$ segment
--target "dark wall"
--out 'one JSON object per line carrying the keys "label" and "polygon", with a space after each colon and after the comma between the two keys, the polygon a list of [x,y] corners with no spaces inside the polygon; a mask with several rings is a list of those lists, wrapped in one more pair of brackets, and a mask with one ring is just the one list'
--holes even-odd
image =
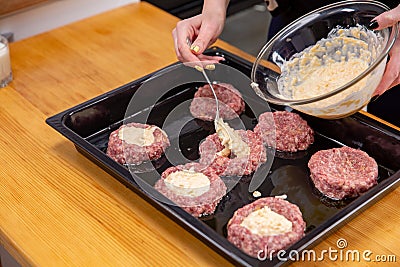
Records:
{"label": "dark wall", "polygon": [[[161,0],[144,0],[178,17],[184,19],[192,16],[201,13],[203,2],[203,0],[167,0],[169,1]],[[228,16],[235,13],[250,7],[256,4],[264,3],[264,0],[231,0],[227,12]]]}

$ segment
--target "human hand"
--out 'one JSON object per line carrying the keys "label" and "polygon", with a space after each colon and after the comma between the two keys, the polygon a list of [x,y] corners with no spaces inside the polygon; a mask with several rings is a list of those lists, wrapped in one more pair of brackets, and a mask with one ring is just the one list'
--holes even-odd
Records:
{"label": "human hand", "polygon": [[217,56],[208,56],[203,54],[204,50],[206,49],[217,40],[223,29],[225,22],[226,10],[226,6],[220,6],[221,8],[207,8],[204,6],[202,14],[178,22],[176,27],[172,32],[176,54],[179,60],[183,62],[187,62],[206,61],[210,63],[217,63],[224,58],[223,57]]}
{"label": "human hand", "polygon": [[[390,59],[387,63],[382,79],[375,91],[373,95],[380,95],[391,88],[399,84],[400,84],[400,38],[398,37],[395,43],[389,53]],[[400,5],[395,8],[381,14],[375,18],[370,25],[371,28],[378,30],[395,25],[397,23],[400,21]]]}

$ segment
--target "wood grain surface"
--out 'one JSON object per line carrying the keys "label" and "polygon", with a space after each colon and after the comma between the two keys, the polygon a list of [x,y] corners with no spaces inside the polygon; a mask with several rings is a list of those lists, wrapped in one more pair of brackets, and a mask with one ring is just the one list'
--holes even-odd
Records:
{"label": "wood grain surface", "polygon": [[[11,44],[11,58],[14,80],[9,86],[0,90],[0,242],[18,262],[25,266],[222,266],[229,265],[226,260],[139,197],[78,152],[72,144],[45,123],[46,118],[161,68],[176,61],[171,34],[178,19],[146,3],[142,2],[120,8]],[[375,254],[394,254],[400,257],[400,213],[397,206],[400,201],[400,191],[397,189],[321,242],[315,249],[319,251],[336,246],[336,242],[340,237],[346,239],[350,249],[371,250]],[[218,41],[217,45],[253,61],[252,57],[225,43]],[[344,262],[322,261],[317,266],[345,265]],[[294,264],[300,266],[311,266],[310,261]],[[368,265],[361,261],[358,266]]]}

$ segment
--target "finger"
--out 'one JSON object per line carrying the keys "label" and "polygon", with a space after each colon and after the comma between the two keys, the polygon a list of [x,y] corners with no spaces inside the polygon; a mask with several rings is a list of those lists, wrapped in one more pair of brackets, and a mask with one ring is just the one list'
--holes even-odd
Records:
{"label": "finger", "polygon": [[189,20],[185,20],[178,22],[175,32],[176,38],[176,42],[175,46],[178,51],[178,53],[180,56],[179,60],[183,62],[189,62],[200,61],[198,57],[191,52],[190,47],[187,42],[188,37],[189,39],[194,38],[195,34],[195,30],[192,28],[200,27],[199,24],[198,20],[194,17]]}
{"label": "finger", "polygon": [[389,53],[390,59],[386,66],[386,68],[384,74],[380,83],[376,89],[374,93],[374,95],[378,95],[382,94],[387,90],[392,87],[392,84],[399,80],[400,72],[400,39],[398,39],[393,46]]}
{"label": "finger", "polygon": [[224,61],[225,59],[224,57],[218,56],[212,56],[201,54],[197,56],[199,57],[198,58],[202,61],[206,61],[212,63],[219,63],[220,61]]}
{"label": "finger", "polygon": [[202,61],[196,55],[191,52],[190,47],[186,44],[178,44],[178,48],[180,52],[181,56],[181,61],[184,62],[197,62]]}
{"label": "finger", "polygon": [[384,93],[390,89],[400,84],[400,76],[398,77],[397,77],[387,89],[380,94],[380,95]]}
{"label": "finger", "polygon": [[[394,80],[390,86],[389,86],[385,89],[380,90],[378,93],[376,90],[372,96],[379,96],[383,94],[387,91],[400,84],[400,78],[398,78]],[[378,88],[377,89],[378,91]]]}
{"label": "finger", "polygon": [[374,95],[380,95],[384,93],[385,91],[394,86],[397,82],[399,77],[399,73],[400,63],[392,59],[387,63],[386,68],[384,74],[379,84],[374,93]]}
{"label": "finger", "polygon": [[390,86],[389,86],[388,90],[400,84],[400,75],[398,78],[397,76],[397,80],[396,78]]}
{"label": "finger", "polygon": [[216,41],[217,37],[220,33],[220,30],[218,26],[218,23],[209,24],[205,21],[201,26],[201,28],[197,37],[194,41],[191,47],[192,52],[196,54],[197,55],[201,54],[212,44]]}
{"label": "finger", "polygon": [[184,65],[187,66],[195,68],[200,71],[204,70],[205,69],[210,70],[214,70],[215,68],[215,64],[219,63],[218,61],[210,59],[211,60],[203,60],[195,62],[184,62]]}
{"label": "finger", "polygon": [[176,55],[179,61],[183,61],[181,60],[183,59],[178,48],[177,42],[176,29],[177,28],[173,29],[172,34],[174,43],[174,47]]}
{"label": "finger", "polygon": [[377,21],[377,22],[379,26],[375,29],[378,30],[392,26],[395,24],[399,21],[400,21],[400,5],[397,6],[397,7],[381,14],[377,16],[374,20]]}

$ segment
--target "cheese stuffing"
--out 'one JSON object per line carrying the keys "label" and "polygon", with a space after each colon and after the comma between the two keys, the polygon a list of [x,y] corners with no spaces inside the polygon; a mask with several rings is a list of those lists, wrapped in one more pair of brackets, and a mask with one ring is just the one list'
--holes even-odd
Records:
{"label": "cheese stuffing", "polygon": [[241,225],[251,231],[252,235],[253,234],[264,236],[270,236],[284,234],[292,231],[292,222],[287,219],[283,216],[273,211],[267,206],[259,209],[252,212],[242,221]]}
{"label": "cheese stuffing", "polygon": [[228,156],[232,152],[236,157],[240,158],[244,158],[249,156],[250,152],[250,148],[241,138],[239,134],[220,118],[215,122],[216,131],[221,141],[221,143],[225,148],[217,154],[223,156]]}
{"label": "cheese stuffing", "polygon": [[208,177],[202,173],[197,172],[188,170],[183,170],[181,171],[174,172],[165,177],[164,181],[167,187],[175,193],[179,195],[191,197],[196,197],[201,195],[209,191],[210,187],[210,181]]}

